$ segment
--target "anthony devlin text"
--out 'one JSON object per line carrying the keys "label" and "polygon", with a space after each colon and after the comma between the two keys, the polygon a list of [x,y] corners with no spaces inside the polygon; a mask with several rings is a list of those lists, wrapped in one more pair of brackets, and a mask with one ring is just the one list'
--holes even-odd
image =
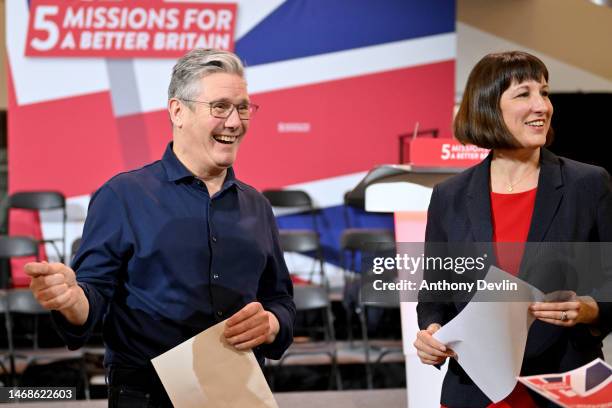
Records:
{"label": "anthony devlin text", "polygon": [[414,281],[406,280],[402,280],[391,282],[386,282],[382,280],[375,280],[373,283],[374,290],[381,291],[413,291],[417,290],[436,291],[458,291],[471,292],[476,288],[477,290],[498,291],[518,291],[518,284],[509,280],[504,280],[500,282],[491,283],[484,280],[478,280],[475,282],[450,282],[446,280],[430,281],[423,280],[419,283]]}

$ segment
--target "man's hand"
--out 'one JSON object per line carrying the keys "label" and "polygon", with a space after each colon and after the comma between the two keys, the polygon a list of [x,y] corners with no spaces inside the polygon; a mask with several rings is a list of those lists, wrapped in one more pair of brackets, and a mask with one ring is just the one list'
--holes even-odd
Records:
{"label": "man's hand", "polygon": [[434,365],[441,364],[445,361],[447,357],[455,357],[455,352],[431,336],[442,327],[436,323],[431,323],[426,330],[422,330],[417,333],[417,338],[413,344],[417,351],[418,356],[423,364]]}
{"label": "man's hand", "polygon": [[533,316],[545,322],[556,325],[566,327],[570,327],[579,323],[590,324],[598,323],[599,317],[599,307],[596,301],[590,296],[577,296],[575,292],[571,291],[559,291],[548,295],[546,301],[533,303],[530,307],[531,312]]}
{"label": "man's hand", "polygon": [[74,271],[67,266],[61,263],[32,262],[25,265],[25,271],[32,279],[30,284],[30,288],[34,296],[41,305],[43,307],[48,310],[56,310],[62,313],[67,320],[72,324],[77,325],[82,325],[86,322],[89,311],[89,303],[82,289],[76,282],[76,277]]}
{"label": "man's hand", "polygon": [[237,312],[227,320],[224,335],[228,343],[232,345],[239,350],[246,350],[251,349],[264,343],[268,344],[273,342],[280,329],[279,321],[274,314],[268,311],[264,310],[262,305],[258,302],[251,302]]}

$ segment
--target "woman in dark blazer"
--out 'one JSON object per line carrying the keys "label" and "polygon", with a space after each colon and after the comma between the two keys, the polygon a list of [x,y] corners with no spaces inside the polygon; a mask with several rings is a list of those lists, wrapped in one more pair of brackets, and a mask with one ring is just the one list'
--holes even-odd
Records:
{"label": "woman in dark blazer", "polygon": [[[472,69],[454,126],[455,136],[459,141],[491,149],[490,155],[483,162],[436,186],[429,205],[426,238],[428,242],[612,242],[612,188],[609,174],[604,169],[557,156],[546,149],[552,138],[551,120],[553,108],[548,96],[548,71],[540,59],[523,52],[505,52],[486,56]],[[522,375],[561,372],[579,367],[602,355],[602,341],[612,329],[612,304],[586,296],[573,296],[561,302],[542,302],[531,305],[530,311],[537,319],[530,330],[521,371]],[[454,359],[454,352],[432,337],[438,329],[458,314],[461,306],[455,303],[419,302],[417,309],[420,330],[414,343],[423,364],[440,365],[451,356],[449,368],[443,383],[441,402],[446,407],[516,407],[540,406],[546,403],[518,387],[501,403],[493,404],[471,380]],[[612,283],[607,280],[601,293],[609,293]]]}

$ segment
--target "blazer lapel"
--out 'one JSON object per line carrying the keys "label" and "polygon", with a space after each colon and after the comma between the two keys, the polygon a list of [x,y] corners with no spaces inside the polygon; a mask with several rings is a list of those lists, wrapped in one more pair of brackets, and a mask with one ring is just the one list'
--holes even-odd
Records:
{"label": "blazer lapel", "polygon": [[475,242],[491,242],[493,237],[491,217],[490,188],[489,184],[490,174],[490,166],[492,155],[491,153],[487,158],[475,168],[474,172],[467,191],[467,206],[469,219],[472,227],[472,232]]}
{"label": "blazer lapel", "polygon": [[541,165],[534,209],[527,241],[532,242],[542,242],[557,212],[564,193],[561,165],[558,157],[543,147],[541,150]]}

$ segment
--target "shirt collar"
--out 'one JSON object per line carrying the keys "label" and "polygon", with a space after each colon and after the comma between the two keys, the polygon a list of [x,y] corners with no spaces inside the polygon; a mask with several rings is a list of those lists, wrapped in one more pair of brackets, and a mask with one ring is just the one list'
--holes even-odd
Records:
{"label": "shirt collar", "polygon": [[[169,142],[161,160],[166,172],[169,181],[175,182],[187,178],[194,178],[194,176],[177,158],[173,151],[173,141]],[[225,180],[223,184],[222,190],[224,190],[234,185],[235,185],[241,189],[243,188],[236,178],[233,167],[228,168]]]}

